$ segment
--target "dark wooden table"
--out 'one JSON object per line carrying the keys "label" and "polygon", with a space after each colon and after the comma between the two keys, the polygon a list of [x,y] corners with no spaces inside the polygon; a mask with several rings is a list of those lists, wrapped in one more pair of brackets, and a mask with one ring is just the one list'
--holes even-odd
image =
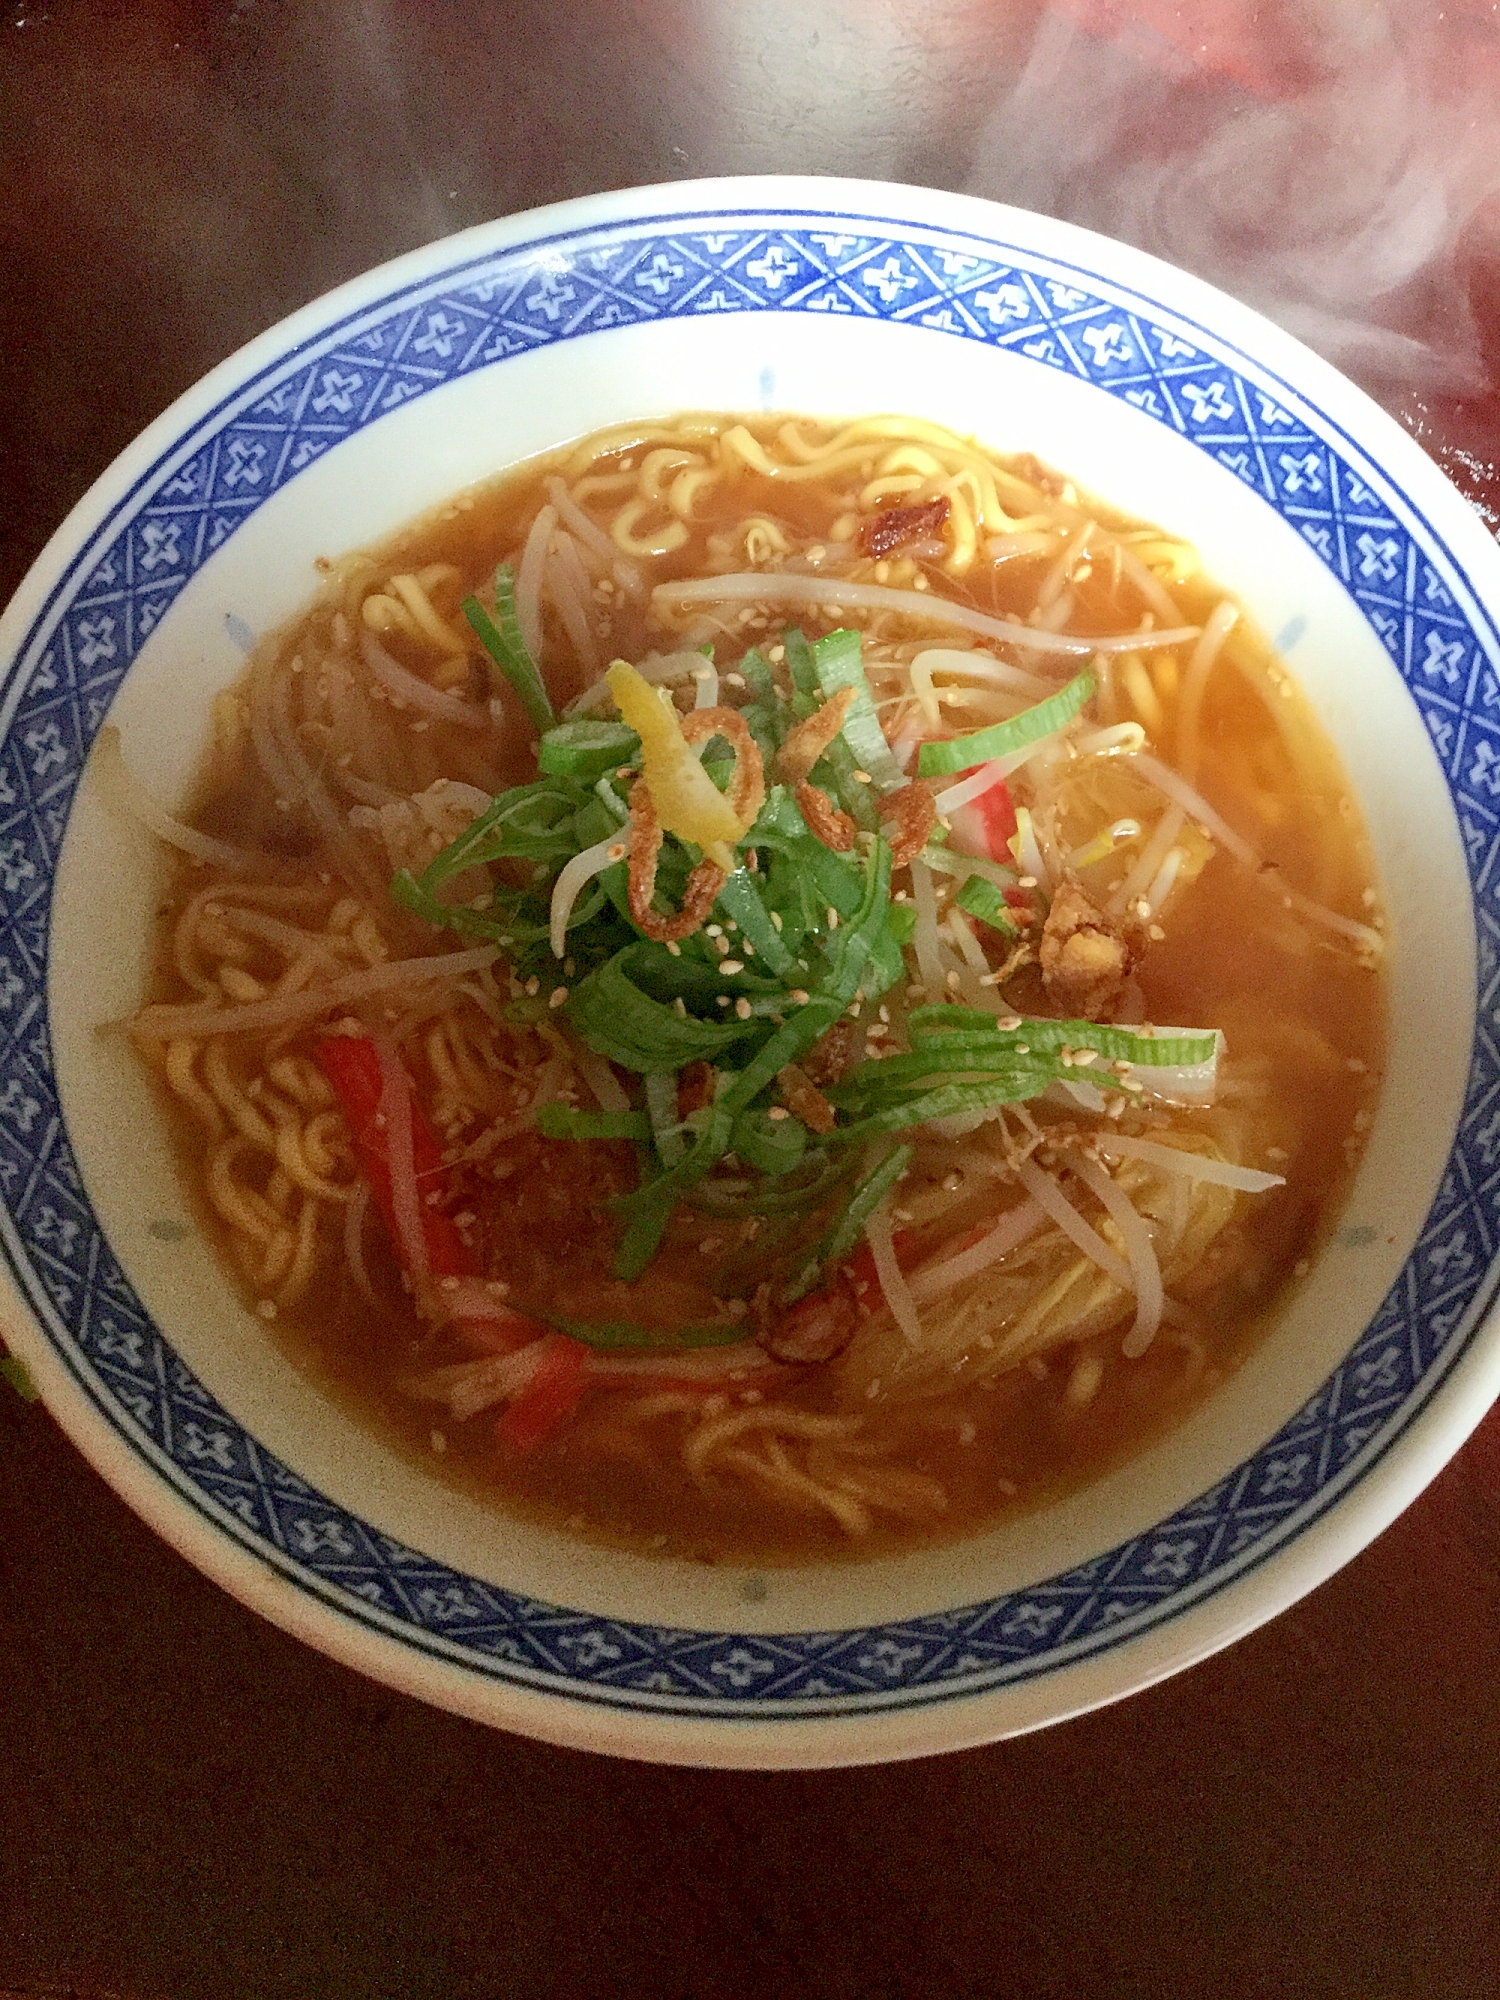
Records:
{"label": "dark wooden table", "polygon": [[[800,1996],[1489,1996],[1500,1992],[1500,1419],[1495,1418],[1381,1542],[1298,1608],[1229,1652],[1131,1702],[1034,1737],[916,1766],[826,1775],[715,1775],[614,1764],[483,1731],[370,1685],[256,1621],[156,1542],[64,1443],[44,1413],[0,1389],[0,1990],[214,2000],[229,1996]],[[1022,0],[552,0],[551,6],[430,0],[204,1],[11,0],[0,16],[0,595],[6,594],[73,500],[137,430],[213,361],[305,299],[379,260],[457,226],[600,186],[779,167],[924,181],[1028,201],[1162,245],[1163,192],[1187,175],[1177,153],[1307,104],[1333,59],[1296,10],[1068,0],[1082,31]],[[1493,229],[1471,173],[1432,240],[1360,284],[1326,259],[1277,256],[1307,236],[1287,179],[1257,223],[1206,196],[1187,255],[1218,280],[1313,323],[1487,508],[1500,501]],[[1385,54],[1450,107],[1496,74],[1495,28],[1477,1],[1439,15],[1456,37],[1445,70],[1398,39]],[[1384,199],[1378,185],[1345,204],[1344,238]],[[1336,281],[1338,314],[1384,331],[1354,339],[1316,295]],[[1151,202],[1129,206],[1145,165],[1158,167]]]}

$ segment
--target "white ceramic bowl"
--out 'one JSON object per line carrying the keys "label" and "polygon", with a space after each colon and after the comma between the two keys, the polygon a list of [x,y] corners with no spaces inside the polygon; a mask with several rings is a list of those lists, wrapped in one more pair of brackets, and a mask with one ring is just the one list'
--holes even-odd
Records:
{"label": "white ceramic bowl", "polygon": [[[1500,604],[1500,553],[1426,457],[1369,401],[1285,333],[1219,293],[1139,253],[1050,220],[969,199],[877,184],[781,179],[694,183],[590,198],[450,237],[340,289],[245,348],[176,404],[98,481],[36,563],[0,626],[0,1226],[9,1284],[0,1312],[53,1412],[102,1473],[177,1549],[260,1612],[356,1668],[464,1714],[559,1741],[661,1760],[765,1766],[875,1760],[956,1747],[1035,1726],[1136,1689],[1228,1642],[1314,1586],[1387,1524],[1458,1447],[1500,1388],[1500,1334],[1486,1317],[1500,1225],[1500,1059],[1491,1030],[1500,784],[1500,682],[1490,605]],[[237,673],[246,637],[284,619],[312,592],[312,559],[367,542],[509,462],[611,421],[697,406],[850,413],[900,407],[1054,462],[1118,505],[1188,536],[1287,656],[1339,746],[1372,829],[1393,921],[1390,1077],[1343,1227],[1285,1321],[1227,1387],[1163,1444],[1059,1506],[941,1553],[766,1574],[624,1558],[501,1518],[443,1488],[349,1423],[270,1344],[191,1230],[158,1109],[129,1048],[95,1029],[139,1000],[157,866],[150,841],[111,814],[82,766],[105,713],[120,725],[131,764],[161,798],[180,798],[206,733],[209,698]]]}

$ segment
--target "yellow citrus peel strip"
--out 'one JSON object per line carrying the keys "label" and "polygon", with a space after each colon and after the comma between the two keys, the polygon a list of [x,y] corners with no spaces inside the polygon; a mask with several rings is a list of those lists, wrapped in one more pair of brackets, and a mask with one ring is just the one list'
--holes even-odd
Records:
{"label": "yellow citrus peel strip", "polygon": [[698,846],[707,858],[729,873],[735,868],[734,844],[748,831],[748,822],[741,822],[728,798],[720,792],[685,738],[676,711],[630,664],[619,660],[608,669],[607,682],[623,720],[638,733],[642,746],[642,780],[649,791],[661,829]]}

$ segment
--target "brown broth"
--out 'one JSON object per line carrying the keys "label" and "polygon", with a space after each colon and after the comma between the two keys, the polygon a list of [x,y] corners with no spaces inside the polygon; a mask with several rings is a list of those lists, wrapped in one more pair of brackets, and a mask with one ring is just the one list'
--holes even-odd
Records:
{"label": "brown broth", "polygon": [[[592,1392],[558,1440],[522,1458],[495,1444],[493,1411],[461,1424],[406,1395],[401,1384],[434,1352],[378,1226],[367,1233],[366,1254],[379,1308],[360,1295],[340,1257],[328,1256],[303,1304],[267,1323],[283,1350],[365,1425],[450,1484],[609,1545],[709,1562],[777,1563],[860,1557],[957,1539],[1077,1488],[1160,1438],[1229,1376],[1261,1339],[1336,1223],[1379,1086],[1384,1032],[1382,975],[1285,907],[1279,893],[1219,851],[1171,906],[1171,920],[1137,972],[1149,1021],[1222,1027],[1236,1065],[1264,1059],[1271,1094],[1254,1109],[1256,1160],[1284,1161],[1285,1188],[1246,1198],[1187,1293],[1197,1314],[1190,1339],[1165,1328],[1142,1360],[1121,1359],[1118,1331],[1011,1370],[990,1387],[959,1381],[948,1393],[900,1405],[871,1400],[866,1427],[895,1444],[894,1461],[946,1488],[947,1508],[933,1519],[876,1518],[870,1534],[852,1542],[829,1516],[771,1508],[749,1487],[697,1482],[676,1458],[674,1419],[631,1424],[619,1391]],[[1378,909],[1370,852],[1343,774],[1307,706],[1266,646],[1241,624],[1207,685],[1196,782],[1204,795],[1303,895],[1367,922]],[[610,1195],[633,1185],[632,1153],[518,1134],[461,1178],[488,1274],[505,1276],[521,1306],[550,1290],[581,1311],[609,1297]],[[463,496],[406,530],[357,571],[367,579],[442,561],[457,566],[466,589],[482,587],[499,559],[512,559],[564,451]],[[330,855],[271,800],[244,728],[229,731],[210,756],[194,821],[211,832],[302,858],[312,880],[332,872]],[[437,722],[408,746],[413,790],[445,771],[493,787],[529,776],[519,715],[508,705],[508,734],[482,776],[466,735]],[[766,480],[747,471],[716,490],[712,517],[665,557],[640,560],[652,582],[727,565],[713,538],[747,514],[771,514]],[[681,1318],[714,1311],[708,1222],[679,1219],[651,1281]],[[774,517],[794,545],[831,531],[856,505],[861,480],[776,487]],[[1001,614],[1023,615],[1051,558],[1018,559],[961,584],[924,564],[932,588]],[[349,566],[341,564],[321,601],[272,642],[281,661],[327,653]],[[228,1257],[230,1233],[202,1195],[203,1138],[179,1099],[165,1092],[179,1137],[184,1178]],[[615,592],[605,654],[634,658],[675,643]],[[1106,564],[1077,586],[1070,631],[1119,630],[1120,615]],[[1180,663],[1145,660],[1162,717],[1152,742],[1170,761],[1181,729]],[[549,611],[544,652],[559,706],[592,678]],[[814,1368],[776,1394],[812,1412],[841,1409],[830,1372]],[[172,919],[206,877],[186,868],[164,932],[155,998],[185,997],[168,950]],[[722,671],[768,623],[732,614],[717,653]],[[1175,590],[1186,620],[1201,624],[1219,595],[1197,578]],[[961,1223],[994,1211],[996,1197],[971,1185],[955,1191],[953,1213]],[[1103,1372],[1086,1408],[1070,1404],[1067,1385],[1088,1356]],[[1009,997],[1041,1012],[1039,984],[1023,975]],[[277,1053],[311,1053],[313,1034],[283,1036]],[[389,649],[413,670],[423,655],[394,634]],[[795,620],[813,637],[836,622],[808,614]],[[1114,676],[1116,716],[1135,713]],[[775,424],[750,421],[752,432],[769,440]]]}

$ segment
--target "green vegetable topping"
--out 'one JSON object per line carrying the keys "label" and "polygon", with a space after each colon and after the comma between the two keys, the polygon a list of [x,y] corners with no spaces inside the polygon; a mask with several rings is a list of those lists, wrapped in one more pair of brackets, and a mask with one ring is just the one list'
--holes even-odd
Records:
{"label": "green vegetable topping", "polygon": [[1091,672],[1083,671],[1057,693],[1004,722],[945,741],[924,741],[919,752],[918,772],[924,778],[958,773],[1009,755],[1065,727],[1076,716],[1093,693],[1095,685]]}
{"label": "green vegetable topping", "polygon": [[969,876],[953,899],[959,908],[976,917],[1007,937],[1014,938],[1019,935],[1018,928],[1010,914],[1002,893],[993,883],[976,874]]}
{"label": "green vegetable topping", "polygon": [[501,564],[496,573],[497,621],[492,621],[473,595],[462,602],[463,613],[496,667],[517,692],[533,725],[541,733],[552,728],[555,717],[541,677],[522,635],[514,599],[514,579],[509,567]]}
{"label": "green vegetable topping", "polygon": [[[742,712],[763,756],[767,788],[757,818],[714,857],[729,863],[707,922],[670,943],[636,923],[629,896],[630,789],[642,761],[642,736],[619,719],[556,720],[519,631],[509,570],[496,575],[496,620],[470,598],[463,608],[499,672],[516,689],[540,735],[537,778],[504,791],[421,873],[397,872],[392,896],[426,922],[500,947],[516,1023],[556,1022],[619,1072],[630,1108],[592,1111],[555,1101],[537,1111],[536,1129],[556,1142],[631,1142],[640,1164],[639,1184],[613,1204],[620,1227],[613,1272],[632,1281],[649,1266],[678,1204],[765,1223],[754,1254],[733,1252],[711,1279],[721,1296],[745,1295],[774,1243],[783,1301],[804,1295],[826,1266],[846,1256],[913,1156],[894,1136],[929,1122],[1027,1101],[1063,1081],[1111,1092],[1140,1089],[1133,1072],[1211,1066],[1220,1046],[1214,1034],[1138,1032],[1079,1020],[1022,1019],[950,1003],[872,1011],[905,986],[916,908],[892,897],[892,850],[878,828],[879,795],[904,783],[873,706],[856,631],[837,630],[811,646],[799,631],[784,634],[784,668],[751,649],[739,664],[749,699]],[[787,787],[773,781],[776,751],[797,724],[849,687],[855,696],[811,780],[842,803],[858,830],[849,851],[834,852],[813,834]],[[1072,721],[1094,688],[1085,672],[1054,696],[1003,724],[921,749],[922,775],[954,772],[1022,748]],[[659,1334],[627,1319],[585,1323],[544,1314],[554,1326],[597,1348],[694,1347],[744,1338],[743,1321],[729,1319]],[[952,903],[1008,940],[1019,934],[1000,887],[1008,872],[941,851],[937,866],[964,877]],[[679,910],[705,853],[662,821],[655,867],[655,911]],[[782,1080],[841,1022],[846,1070],[811,1107]],[[723,787],[732,767],[711,744],[692,774]],[[550,923],[561,872],[582,855],[560,892],[556,953]],[[867,1045],[846,1026],[851,1016],[875,1029]],[[800,1100],[818,1131],[790,1108]]]}

